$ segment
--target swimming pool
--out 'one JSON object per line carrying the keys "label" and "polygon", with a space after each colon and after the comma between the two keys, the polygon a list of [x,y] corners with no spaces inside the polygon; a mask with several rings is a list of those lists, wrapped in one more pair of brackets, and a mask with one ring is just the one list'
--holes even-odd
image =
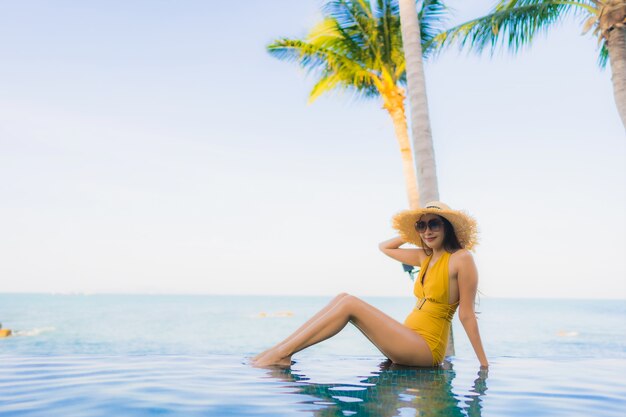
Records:
{"label": "swimming pool", "polygon": [[[626,408],[626,308],[623,301],[516,300],[486,299],[481,304],[479,322],[491,364],[489,372],[481,372],[459,324],[455,321],[456,356],[439,369],[417,369],[391,366],[354,328],[347,328],[341,335],[294,356],[295,363],[290,370],[255,369],[245,364],[248,357],[288,334],[329,299],[320,297],[115,296],[5,295],[0,295],[0,317],[4,325],[16,329],[18,336],[0,340],[0,416],[147,416],[151,415],[192,416],[531,416],[621,416]],[[412,303],[411,298],[372,298],[367,300],[400,320]]]}

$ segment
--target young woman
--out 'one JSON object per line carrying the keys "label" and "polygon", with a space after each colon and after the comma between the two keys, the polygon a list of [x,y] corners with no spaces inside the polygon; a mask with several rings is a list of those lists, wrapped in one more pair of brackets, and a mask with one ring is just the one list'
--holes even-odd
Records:
{"label": "young woman", "polygon": [[[487,367],[488,363],[481,341],[474,309],[478,278],[475,264],[469,251],[476,243],[476,224],[473,218],[460,211],[453,210],[441,202],[430,202],[424,208],[404,211],[393,217],[393,226],[401,235],[381,243],[379,249],[390,257],[403,263],[421,267],[413,289],[418,301],[404,323],[400,323],[379,310],[356,297],[344,293],[339,295],[285,340],[253,358],[252,365],[260,367],[273,365],[290,367],[292,355],[310,346],[334,336],[349,323],[355,325],[388,359],[397,364],[412,366],[436,366],[444,360],[451,320],[458,306],[459,317],[482,367]],[[418,249],[400,248],[406,242],[417,245]]]}

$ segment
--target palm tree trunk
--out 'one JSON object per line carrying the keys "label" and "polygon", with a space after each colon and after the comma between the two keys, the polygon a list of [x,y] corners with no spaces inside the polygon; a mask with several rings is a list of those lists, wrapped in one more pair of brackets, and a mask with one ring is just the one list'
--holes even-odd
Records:
{"label": "palm tree trunk", "polygon": [[622,26],[614,26],[612,30],[608,33],[607,40],[607,44],[612,74],[612,79],[615,101],[623,124],[626,129],[626,27]]}
{"label": "palm tree trunk", "polygon": [[404,94],[401,88],[394,85],[380,93],[383,99],[383,107],[387,110],[391,117],[393,122],[395,133],[401,153],[403,175],[405,180],[405,185],[410,209],[419,208],[419,195],[411,150],[407,124],[404,107]]}
{"label": "palm tree trunk", "polygon": [[[416,7],[415,0],[399,0],[402,38],[406,65],[407,81],[411,118],[413,146],[417,171],[417,181],[421,196],[421,206],[431,201],[439,200],[439,195],[433,144],[428,109],[421,43],[419,20]],[[446,356],[455,355],[453,332],[450,326]]]}
{"label": "palm tree trunk", "polygon": [[415,0],[399,0],[403,46],[405,57],[409,100],[410,106],[412,136],[413,140],[413,149],[417,171],[417,181],[421,196],[420,201],[422,205],[430,201],[439,200],[438,186],[434,153],[427,101],[420,35],[420,30]]}

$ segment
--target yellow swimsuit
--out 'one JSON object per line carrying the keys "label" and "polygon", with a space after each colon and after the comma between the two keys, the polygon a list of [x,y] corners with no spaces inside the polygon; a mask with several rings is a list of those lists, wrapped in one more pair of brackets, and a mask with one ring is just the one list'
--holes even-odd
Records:
{"label": "yellow swimsuit", "polygon": [[[451,253],[445,252],[433,265],[429,265],[432,255],[427,257],[422,263],[420,271],[414,286],[414,293],[418,300],[415,307],[405,320],[404,325],[421,335],[429,346],[433,356],[433,365],[440,364],[445,356],[451,320],[458,306],[458,302],[453,304],[448,304],[449,296],[449,273],[448,264]],[[428,268],[427,280],[422,284],[423,277]]]}

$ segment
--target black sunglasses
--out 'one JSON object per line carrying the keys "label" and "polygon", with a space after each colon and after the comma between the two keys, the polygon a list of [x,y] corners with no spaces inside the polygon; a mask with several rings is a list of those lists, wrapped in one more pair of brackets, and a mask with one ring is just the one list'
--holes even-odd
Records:
{"label": "black sunglasses", "polygon": [[420,233],[425,233],[428,228],[433,232],[439,232],[443,227],[443,221],[440,219],[432,219],[427,222],[425,221],[417,221],[415,224],[415,229]]}

